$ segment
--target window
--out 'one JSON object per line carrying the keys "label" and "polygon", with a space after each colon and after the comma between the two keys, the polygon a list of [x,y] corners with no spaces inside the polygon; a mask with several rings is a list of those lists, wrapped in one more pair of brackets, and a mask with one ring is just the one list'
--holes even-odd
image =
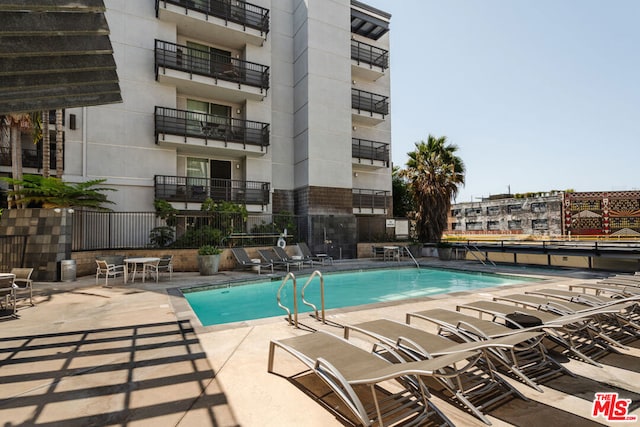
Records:
{"label": "window", "polygon": [[508,229],[511,230],[521,230],[522,228],[521,220],[509,220],[508,223]]}
{"label": "window", "polygon": [[542,213],[546,212],[546,207],[547,207],[545,202],[540,202],[536,203],[532,203],[531,208],[531,212],[538,213]]}
{"label": "window", "polygon": [[513,205],[508,205],[507,208],[507,212],[510,213],[516,213],[520,212],[522,208],[520,204],[515,204]]}
{"label": "window", "polygon": [[500,215],[500,207],[498,206],[488,206],[486,209],[486,214],[490,216]]}
{"label": "window", "polygon": [[480,222],[467,222],[466,225],[466,230],[471,230],[475,231],[482,230],[482,223]]}
{"label": "window", "polygon": [[532,226],[533,230],[547,230],[548,228],[548,220],[546,219],[536,219],[532,220]]}
{"label": "window", "polygon": [[466,208],[465,211],[465,216],[474,216],[480,214],[481,214],[481,208]]}
{"label": "window", "polygon": [[453,209],[452,212],[452,216],[457,216],[461,215],[461,209]]}
{"label": "window", "polygon": [[487,229],[493,231],[500,230],[500,222],[498,221],[488,221],[487,224]]}
{"label": "window", "polygon": [[460,223],[455,222],[457,223],[452,223],[451,225],[451,229],[454,230],[460,230],[462,228]]}

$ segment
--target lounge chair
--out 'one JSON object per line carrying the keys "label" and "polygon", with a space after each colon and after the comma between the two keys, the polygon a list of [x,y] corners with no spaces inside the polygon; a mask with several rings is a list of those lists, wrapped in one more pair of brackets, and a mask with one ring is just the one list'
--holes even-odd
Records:
{"label": "lounge chair", "polygon": [[280,267],[285,268],[289,273],[291,265],[296,265],[300,266],[300,261],[293,262],[283,261],[277,256],[273,250],[269,249],[264,249],[262,250],[258,250],[258,252],[265,262],[270,263],[275,267]]}
{"label": "lounge chair", "polygon": [[34,268],[12,268],[10,273],[15,275],[14,281],[14,285],[16,296],[20,294],[29,294],[29,302],[31,306],[34,306],[33,300],[32,289],[32,284],[33,282],[31,278]]}
{"label": "lounge chair", "polygon": [[565,374],[575,375],[568,370],[548,355],[547,351],[542,342],[546,333],[541,326],[515,330],[500,324],[470,316],[454,311],[442,309],[433,309],[406,314],[406,321],[409,325],[413,319],[420,319],[435,324],[438,328],[438,335],[450,337],[463,342],[473,342],[489,340],[499,340],[505,337],[517,336],[527,338],[521,333],[534,332],[542,333],[531,339],[520,340],[511,348],[504,349],[499,347],[489,349],[489,353],[497,368],[504,372],[511,374],[536,390],[541,391],[539,384],[549,379]]}
{"label": "lounge chair", "polygon": [[636,301],[640,302],[640,295],[628,297],[620,293],[612,296],[590,294],[560,289],[548,288],[529,291],[525,291],[525,294],[540,295],[565,301],[581,303],[595,307],[627,301]]}
{"label": "lounge chair", "polygon": [[604,294],[621,297],[640,296],[640,287],[626,284],[600,283],[593,284],[591,283],[581,283],[569,285],[569,290],[580,289],[584,292],[591,289],[597,295]]}
{"label": "lounge chair", "polygon": [[603,366],[593,359],[609,352],[617,352],[612,346],[611,340],[602,334],[593,323],[592,315],[617,311],[617,309],[594,309],[587,312],[578,314],[560,315],[549,312],[518,307],[511,305],[498,303],[493,301],[478,301],[457,306],[457,311],[468,310],[475,311],[480,317],[484,314],[491,316],[493,321],[499,320],[507,326],[518,328],[525,328],[524,320],[536,319],[545,329],[548,333],[547,337],[581,359],[598,367]]}
{"label": "lounge chair", "polygon": [[[383,426],[399,424],[421,426],[438,416],[442,425],[454,425],[429,399],[430,395],[421,377],[437,376],[439,371],[457,362],[474,356],[478,352],[465,352],[441,356],[431,360],[403,363],[391,363],[377,355],[366,351],[337,336],[322,332],[308,334],[282,340],[272,340],[269,349],[268,372],[275,374],[274,368],[275,350],[280,348],[296,358],[306,367],[305,371],[284,378],[294,379],[301,378],[310,373],[315,375],[330,389],[317,399],[340,417],[345,417],[347,411],[356,419],[356,423],[365,426],[378,425]],[[388,381],[392,381],[393,392],[383,387]],[[331,398],[331,405],[325,402]],[[401,390],[396,392],[399,383]]]}
{"label": "lounge chair", "polygon": [[113,278],[120,276],[124,278],[125,272],[125,266],[123,265],[108,264],[106,260],[96,259],[97,268],[96,271],[96,286],[98,283],[100,275],[105,277],[105,285],[103,286],[108,286],[108,281],[110,277]]}
{"label": "lounge chair", "polygon": [[294,259],[287,254],[285,250],[281,247],[275,245],[272,249],[280,261],[290,263],[290,265],[297,265],[299,270],[301,269],[304,263],[305,262],[301,259]]}
{"label": "lounge chair", "polygon": [[325,266],[325,262],[333,265],[333,258],[327,254],[321,253],[313,254],[306,243],[301,242],[297,244],[304,259],[320,263]]}
{"label": "lounge chair", "polygon": [[476,342],[457,343],[449,339],[417,329],[411,326],[384,319],[345,326],[345,339],[353,330],[362,333],[395,349],[408,361],[425,360],[437,360],[440,356],[472,351],[477,353],[465,360],[464,367],[448,366],[432,376],[438,383],[438,387],[433,387],[432,390],[441,389],[441,394],[447,399],[453,399],[467,408],[482,421],[489,425],[491,424],[484,414],[485,407],[494,406],[502,401],[515,397],[527,400],[524,396],[494,371],[494,367],[488,355],[488,349],[511,349],[520,342],[538,338],[544,334],[540,332],[524,332],[492,340]]}
{"label": "lounge chair", "polygon": [[[617,312],[597,313],[593,315],[594,323],[601,334],[609,339],[611,344],[622,348],[626,348],[622,343],[636,340],[640,335],[640,326],[636,324],[625,316],[624,311],[632,308],[636,305],[636,301],[618,301],[606,304],[602,304],[597,308],[604,308],[617,309]],[[560,315],[588,313],[593,312],[594,306],[584,304],[570,301],[560,301],[537,295],[523,294],[510,294],[512,295],[495,296],[493,301],[505,301],[528,308],[546,311]]]}
{"label": "lounge chair", "polygon": [[231,248],[233,254],[236,260],[237,264],[241,267],[245,268],[249,268],[256,267],[259,276],[261,272],[262,267],[271,267],[271,273],[274,273],[273,267],[273,263],[269,262],[265,262],[255,261],[249,257],[245,249],[240,247]]}

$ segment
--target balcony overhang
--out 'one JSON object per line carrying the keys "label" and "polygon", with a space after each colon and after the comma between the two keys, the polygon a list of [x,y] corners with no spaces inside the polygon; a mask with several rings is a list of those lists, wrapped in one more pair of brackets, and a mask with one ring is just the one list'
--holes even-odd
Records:
{"label": "balcony overhang", "polygon": [[178,153],[212,155],[217,155],[240,159],[246,157],[253,157],[255,158],[263,156],[268,153],[268,146],[262,146],[240,143],[238,142],[208,139],[204,137],[200,138],[160,133],[157,137],[157,142],[159,146],[169,147],[176,149]]}
{"label": "balcony overhang", "polygon": [[267,34],[257,29],[246,26],[194,10],[172,4],[168,2],[159,1],[158,12],[158,16],[162,21],[174,23],[177,27],[178,33],[193,38],[203,40],[209,39],[214,31],[215,33],[216,42],[222,45],[232,47],[237,49],[241,49],[247,44],[261,46],[266,39]]}
{"label": "balcony overhang", "polygon": [[218,99],[235,103],[243,103],[247,100],[257,101],[261,101],[266,97],[267,91],[263,89],[249,85],[244,85],[219,79],[167,68],[158,67],[158,81],[168,85],[175,86],[177,90],[180,94]]}
{"label": "balcony overhang", "polygon": [[352,59],[351,66],[352,76],[361,80],[370,81],[376,81],[385,74],[385,70],[381,67],[375,65],[369,64],[362,62],[358,63],[358,61]]}
{"label": "balcony overhang", "polygon": [[381,114],[363,110],[353,109],[352,107],[352,122],[355,124],[360,124],[370,126],[375,126],[385,121],[386,115]]}
{"label": "balcony overhang", "polygon": [[357,169],[372,169],[387,168],[389,164],[385,161],[381,160],[376,160],[364,158],[352,157],[352,165],[354,166],[354,170]]}

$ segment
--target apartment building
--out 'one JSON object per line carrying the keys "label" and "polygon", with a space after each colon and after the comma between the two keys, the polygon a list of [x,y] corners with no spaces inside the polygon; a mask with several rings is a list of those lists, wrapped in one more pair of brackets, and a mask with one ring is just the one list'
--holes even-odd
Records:
{"label": "apartment building", "polygon": [[[108,194],[116,211],[151,211],[155,199],[167,200],[180,210],[198,210],[206,197],[246,204],[249,212],[271,213],[286,212],[320,218],[339,218],[319,226],[309,225],[311,234],[330,240],[333,230],[344,234],[336,238],[353,242],[356,233],[355,216],[391,216],[391,149],[389,43],[390,15],[355,0],[255,0],[255,4],[237,0],[104,0],[123,103],[65,110],[64,154],[64,180],[71,182],[102,178],[119,191]],[[25,173],[39,172],[36,163],[25,165]]]}

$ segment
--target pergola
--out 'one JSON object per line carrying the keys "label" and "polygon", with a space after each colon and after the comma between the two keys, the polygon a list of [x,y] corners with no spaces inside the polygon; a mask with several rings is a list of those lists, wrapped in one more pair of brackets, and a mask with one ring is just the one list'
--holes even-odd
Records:
{"label": "pergola", "polygon": [[122,102],[119,85],[103,0],[0,0],[0,114],[37,111],[97,105]]}

